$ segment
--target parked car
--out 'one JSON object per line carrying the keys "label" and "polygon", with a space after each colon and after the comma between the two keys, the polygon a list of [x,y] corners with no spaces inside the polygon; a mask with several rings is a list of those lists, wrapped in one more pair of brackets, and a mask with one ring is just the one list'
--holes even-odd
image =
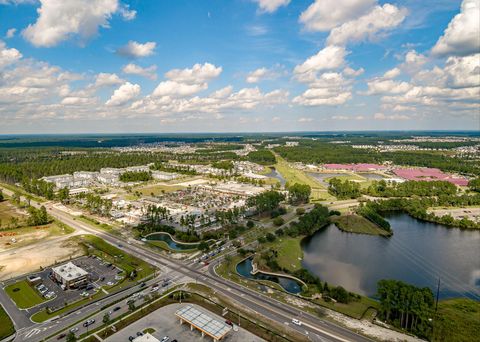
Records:
{"label": "parked car", "polygon": [[156,286],[151,288],[151,292],[154,292],[158,290],[159,288],[160,287]]}
{"label": "parked car", "polygon": [[65,333],[63,333],[57,336],[57,340],[59,340],[64,338],[68,335]]}
{"label": "parked car", "polygon": [[138,336],[142,336],[145,335],[141,332],[137,332],[136,335]]}
{"label": "parked car", "polygon": [[72,328],[70,330],[71,333],[75,333],[80,329],[76,327]]}
{"label": "parked car", "polygon": [[167,336],[166,336],[162,338],[161,342],[167,342],[171,339]]}
{"label": "parked car", "polygon": [[233,326],[233,324],[230,320],[226,320],[225,323],[226,324],[232,326]]}
{"label": "parked car", "polygon": [[128,340],[131,342],[136,338],[132,336],[129,336]]}
{"label": "parked car", "polygon": [[83,324],[84,327],[87,327],[95,323],[95,319],[90,319],[85,322]]}

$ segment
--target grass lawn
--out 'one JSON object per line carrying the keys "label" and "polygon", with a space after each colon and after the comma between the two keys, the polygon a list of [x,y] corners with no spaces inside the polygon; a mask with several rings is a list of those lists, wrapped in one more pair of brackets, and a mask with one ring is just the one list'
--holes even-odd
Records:
{"label": "grass lawn", "polygon": [[0,340],[1,340],[11,335],[15,332],[15,329],[13,323],[10,318],[1,305],[0,306]]}
{"label": "grass lawn", "polygon": [[280,266],[287,269],[291,271],[297,270],[301,268],[301,261],[303,258],[303,252],[301,248],[300,243],[301,237],[293,238],[287,237],[278,238],[269,248],[277,250],[278,254],[277,261]]}
{"label": "grass lawn", "polygon": [[458,298],[456,299],[443,300],[439,302],[437,319],[435,325],[434,336],[433,341],[448,341],[452,342],[469,341],[478,341],[478,337],[480,336],[480,302],[469,299]]}
{"label": "grass lawn", "polygon": [[126,272],[126,274],[130,274],[133,270],[137,271],[139,279],[146,277],[153,274],[154,269],[151,265],[144,261],[127,253],[126,253],[114,246],[106,242],[101,238],[91,235],[85,235],[80,238],[84,244],[89,245],[93,248],[93,254],[97,255],[115,264]]}
{"label": "grass lawn", "polygon": [[191,253],[196,252],[199,250],[195,248],[183,250],[179,250],[171,249],[165,241],[160,241],[148,240],[148,243],[154,246],[162,249],[168,251],[175,253]]}
{"label": "grass lawn", "polygon": [[75,218],[77,220],[84,222],[88,224],[93,225],[98,228],[105,231],[110,231],[115,228],[114,227],[105,223],[102,223],[93,218],[83,215],[80,216]]}
{"label": "grass lawn", "polygon": [[288,163],[284,159],[277,155],[276,156],[277,162],[275,165],[276,170],[282,175],[289,184],[293,184],[297,183],[310,185],[312,189],[311,198],[313,200],[324,199],[328,200],[334,198],[327,192],[325,187],[318,182],[313,178],[306,175],[303,171],[290,167]]}
{"label": "grass lawn", "polygon": [[16,304],[18,308],[23,309],[29,308],[37,305],[42,303],[47,300],[40,296],[37,291],[30,286],[26,280],[23,280],[16,283],[10,285],[5,288],[7,294]]}
{"label": "grass lawn", "polygon": [[361,234],[376,235],[387,236],[391,235],[390,233],[378,227],[378,226],[361,216],[353,214],[348,214],[335,217],[332,217],[332,220],[339,229],[345,232],[356,233]]}
{"label": "grass lawn", "polygon": [[158,185],[149,186],[140,188],[134,189],[134,191],[138,191],[144,195],[149,196],[153,193],[156,196],[161,194],[164,192],[171,192],[183,189],[185,189],[185,187],[177,185],[158,184]]}

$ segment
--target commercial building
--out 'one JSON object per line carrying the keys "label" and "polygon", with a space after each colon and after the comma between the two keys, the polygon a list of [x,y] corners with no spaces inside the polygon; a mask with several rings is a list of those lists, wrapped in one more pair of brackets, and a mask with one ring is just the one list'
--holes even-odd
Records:
{"label": "commercial building", "polygon": [[89,273],[71,262],[57,267],[53,267],[52,270],[54,279],[60,283],[64,289],[76,288],[80,287],[85,284],[89,281]]}
{"label": "commercial building", "polygon": [[206,335],[211,337],[214,342],[217,342],[224,338],[232,329],[232,327],[222,322],[215,319],[214,318],[190,305],[188,305],[176,311],[175,315],[180,319],[180,323],[183,324],[184,322],[190,324],[191,330],[196,329],[200,331],[203,337]]}

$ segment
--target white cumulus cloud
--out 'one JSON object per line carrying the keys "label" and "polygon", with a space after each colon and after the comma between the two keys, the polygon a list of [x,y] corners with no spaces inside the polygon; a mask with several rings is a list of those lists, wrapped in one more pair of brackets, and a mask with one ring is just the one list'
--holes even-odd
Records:
{"label": "white cumulus cloud", "polygon": [[89,0],[88,5],[82,0],[70,0],[66,1],[50,0],[40,0],[41,6],[37,9],[38,17],[34,24],[30,24],[22,33],[25,38],[34,45],[38,47],[50,47],[55,46],[75,35],[79,35],[81,39],[85,40],[97,34],[99,27],[108,27],[111,16],[118,10],[119,6],[118,0]]}
{"label": "white cumulus cloud", "polygon": [[376,4],[376,0],[338,0],[334,1],[316,0],[300,15],[300,22],[304,24],[306,29],[310,31],[328,31],[346,22],[359,17],[365,14]]}
{"label": "white cumulus cloud", "polygon": [[194,84],[202,83],[207,82],[219,76],[222,71],[222,67],[216,67],[215,65],[208,63],[201,64],[197,63],[192,68],[178,69],[173,69],[169,71],[164,75],[171,80],[179,83]]}
{"label": "white cumulus cloud", "polygon": [[22,56],[22,55],[17,49],[13,48],[7,48],[6,44],[2,41],[0,39],[0,69],[1,69],[6,66],[14,63],[19,60]]}
{"label": "white cumulus cloud", "polygon": [[96,75],[95,84],[94,84],[96,87],[111,86],[120,84],[124,82],[118,75],[109,73],[100,73]]}
{"label": "white cumulus cloud", "polygon": [[111,97],[105,104],[108,106],[120,106],[125,104],[137,97],[140,93],[141,89],[138,84],[133,84],[129,82],[126,82],[117,89],[116,89]]}
{"label": "white cumulus cloud", "polygon": [[460,13],[453,18],[446,29],[443,36],[442,35],[432,49],[432,54],[439,56],[451,55],[464,56],[479,52],[480,50],[480,0],[463,0]]}
{"label": "white cumulus cloud", "polygon": [[122,71],[126,74],[131,74],[140,76],[154,80],[157,78],[156,69],[157,71],[157,66],[153,65],[149,67],[144,68],[138,65],[131,63],[129,63],[122,68]]}
{"label": "white cumulus cloud", "polygon": [[359,42],[367,40],[373,40],[380,34],[397,27],[405,18],[407,14],[407,10],[404,8],[399,8],[393,5],[387,3],[382,6],[377,6],[370,12],[358,18],[345,23],[340,26],[333,29],[327,39],[327,43],[332,45],[343,45],[349,42]]}
{"label": "white cumulus cloud", "polygon": [[153,54],[156,47],[156,42],[151,42],[141,43],[134,41],[129,41],[127,44],[119,48],[117,51],[118,54],[131,58],[138,58],[145,57],[149,56]]}
{"label": "white cumulus cloud", "polygon": [[324,70],[330,70],[335,69],[341,67],[344,63],[344,59],[346,55],[346,51],[344,47],[330,45],[321,50],[315,55],[308,58],[303,64],[297,65],[294,69],[294,74],[302,74]]}
{"label": "white cumulus cloud", "polygon": [[290,3],[291,0],[254,0],[258,5],[261,11],[264,12],[272,13],[276,11],[279,7],[286,6]]}

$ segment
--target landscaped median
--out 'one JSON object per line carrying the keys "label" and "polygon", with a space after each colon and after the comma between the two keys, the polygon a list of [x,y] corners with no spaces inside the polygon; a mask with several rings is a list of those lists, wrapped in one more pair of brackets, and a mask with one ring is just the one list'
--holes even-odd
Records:
{"label": "landscaped median", "polygon": [[8,315],[1,305],[0,306],[0,340],[2,340],[7,337],[10,336],[15,333],[15,329],[13,323]]}
{"label": "landscaped median", "polygon": [[39,295],[37,291],[29,284],[27,280],[22,280],[10,285],[5,287],[5,291],[9,297],[13,300],[18,308],[23,309],[27,309],[33,307],[48,300]]}

